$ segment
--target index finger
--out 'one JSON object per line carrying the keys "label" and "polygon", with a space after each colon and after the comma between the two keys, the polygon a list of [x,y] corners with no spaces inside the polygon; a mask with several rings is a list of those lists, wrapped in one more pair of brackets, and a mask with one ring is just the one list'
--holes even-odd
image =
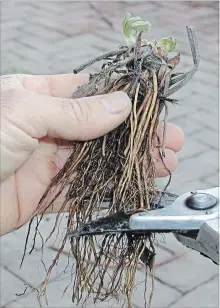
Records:
{"label": "index finger", "polygon": [[57,97],[66,98],[71,98],[73,93],[77,87],[83,85],[89,81],[89,75],[85,74],[70,74],[48,75],[40,75],[18,74],[2,76],[2,80],[3,78],[5,84],[7,80],[7,88],[23,88],[30,91],[40,94]]}
{"label": "index finger", "polygon": [[23,85],[25,89],[41,94],[44,94],[56,97],[70,98],[77,87],[86,83],[89,81],[89,75],[85,74],[60,74],[58,75],[23,75]]}

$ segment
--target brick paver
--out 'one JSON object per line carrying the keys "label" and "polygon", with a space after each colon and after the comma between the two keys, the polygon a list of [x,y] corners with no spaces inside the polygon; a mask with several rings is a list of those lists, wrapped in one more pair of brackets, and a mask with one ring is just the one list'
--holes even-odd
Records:
{"label": "brick paver", "polygon": [[[121,32],[121,21],[126,11],[138,15],[152,23],[152,29],[148,39],[159,38],[166,35],[176,36],[181,56],[180,69],[185,70],[192,66],[191,53],[185,29],[185,25],[193,25],[197,31],[201,54],[200,70],[186,86],[173,96],[179,100],[179,106],[170,106],[169,119],[184,129],[186,137],[185,147],[179,155],[179,166],[173,177],[169,190],[175,193],[181,193],[190,190],[207,188],[218,185],[218,77],[218,1],[118,1],[96,1],[92,2],[68,1],[1,1],[1,74],[14,73],[51,74],[72,72],[73,68],[90,58],[117,47],[123,40]],[[158,236],[158,243],[156,263],[156,281],[153,307],[187,308],[218,307],[218,268],[209,260],[183,246],[171,234],[164,237]],[[1,307],[37,307],[36,292],[33,288],[38,286],[44,277],[44,266],[40,261],[41,251],[37,250],[27,258],[22,269],[19,268],[27,226],[2,238],[1,243]],[[68,269],[64,277],[56,278],[68,262],[67,255],[63,255],[53,275],[48,289],[49,307],[74,307],[71,302],[71,286],[62,298],[63,291],[70,280]],[[135,291],[133,302],[135,308],[142,308],[143,283]],[[44,261],[48,266],[55,253],[49,246],[59,247],[50,240],[44,253]],[[53,214],[49,220],[45,219],[42,228],[42,234],[46,237],[54,220]],[[112,302],[97,305],[96,307],[121,307]],[[23,293],[26,283],[28,287],[26,295],[16,296],[15,293]],[[167,179],[160,179],[159,186],[165,185]],[[138,279],[144,278],[144,273],[139,270]],[[98,70],[99,64],[92,68],[93,72]],[[40,238],[36,244],[40,248]]]}

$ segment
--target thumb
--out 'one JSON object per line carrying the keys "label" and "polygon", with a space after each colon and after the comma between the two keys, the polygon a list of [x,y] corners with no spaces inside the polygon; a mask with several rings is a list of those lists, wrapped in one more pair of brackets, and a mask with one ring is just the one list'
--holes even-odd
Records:
{"label": "thumb", "polygon": [[117,127],[127,118],[131,110],[131,102],[126,93],[120,91],[100,96],[87,97],[76,99],[63,99],[56,97],[49,97],[43,96],[43,101],[39,102],[39,96],[36,108],[35,119],[37,115],[43,120],[42,131],[38,124],[37,136],[31,136],[34,137],[39,138],[47,136],[55,138],[59,138],[69,140],[88,140],[96,138],[105,134]]}

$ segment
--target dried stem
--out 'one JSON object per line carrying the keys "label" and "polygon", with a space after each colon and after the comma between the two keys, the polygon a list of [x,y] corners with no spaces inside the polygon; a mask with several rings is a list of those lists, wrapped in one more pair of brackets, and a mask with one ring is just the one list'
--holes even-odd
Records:
{"label": "dried stem", "polygon": [[123,54],[128,51],[128,48],[126,47],[119,50],[109,52],[103,55],[99,56],[94,59],[88,61],[82,65],[81,65],[73,70],[74,73],[76,74],[85,69],[85,68],[90,66],[97,62],[108,59],[111,57],[115,56],[119,56]]}

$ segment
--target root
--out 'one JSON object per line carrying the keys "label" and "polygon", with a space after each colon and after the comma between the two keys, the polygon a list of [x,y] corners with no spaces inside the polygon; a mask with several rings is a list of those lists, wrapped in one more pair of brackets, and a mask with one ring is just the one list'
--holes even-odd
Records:
{"label": "root", "polygon": [[[89,61],[75,69],[76,73],[98,61],[107,60],[98,74],[90,75],[90,80],[88,84],[81,86],[73,93],[73,97],[79,97],[104,94],[122,90],[130,96],[132,103],[132,110],[129,118],[116,129],[104,136],[91,141],[83,142],[72,142],[74,150],[63,167],[56,176],[40,201],[36,214],[43,213],[48,209],[61,194],[63,190],[67,188],[65,199],[57,215],[54,226],[45,241],[45,244],[52,235],[57,227],[60,215],[68,205],[69,213],[66,233],[57,254],[48,270],[39,295],[39,300],[42,295],[46,294],[46,289],[52,271],[58,260],[67,240],[67,235],[75,228],[79,228],[96,217],[96,213],[100,211],[104,200],[111,200],[107,215],[119,212],[129,213],[154,209],[154,201],[156,189],[155,184],[156,173],[154,159],[154,152],[157,142],[157,130],[160,114],[165,106],[165,112],[161,160],[165,155],[166,126],[168,115],[168,103],[175,101],[167,98],[191,78],[198,66],[198,49],[194,31],[188,27],[188,34],[194,61],[194,66],[191,72],[175,74],[171,72],[179,62],[179,54],[170,60],[163,56],[154,48],[148,45],[141,45],[141,35],[139,36],[135,47],[129,51],[127,47],[123,47],[117,51],[110,52],[93,60]],[[73,286],[73,301],[79,304],[85,303],[89,296],[93,296],[94,302],[103,301],[110,297],[119,298],[123,296],[126,300],[127,307],[132,308],[132,292],[134,287],[136,274],[140,260],[152,271],[152,279],[154,279],[154,253],[152,234],[123,233],[100,236],[88,236],[70,239],[71,251],[76,261],[76,268]],[[149,302],[150,306],[154,287],[154,280]],[[40,219],[36,229],[36,237]],[[51,200],[51,194],[52,190],[54,194]]]}

